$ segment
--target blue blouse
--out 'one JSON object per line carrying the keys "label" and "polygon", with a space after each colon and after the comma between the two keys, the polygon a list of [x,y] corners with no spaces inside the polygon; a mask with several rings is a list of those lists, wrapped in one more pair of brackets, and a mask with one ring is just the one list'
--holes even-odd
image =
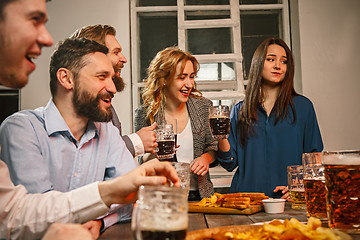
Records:
{"label": "blue blouse", "polygon": [[321,152],[323,149],[323,144],[314,108],[310,100],[303,96],[296,96],[293,98],[296,114],[296,122],[293,124],[293,113],[289,105],[288,117],[283,120],[281,119],[274,125],[276,115],[273,111],[269,117],[266,112],[260,105],[257,111],[258,119],[254,126],[255,133],[248,138],[245,148],[240,145],[240,136],[238,130],[238,113],[244,101],[242,101],[236,104],[232,110],[230,118],[231,122],[231,126],[229,138],[230,148],[228,152],[217,151],[217,157],[221,165],[228,171],[232,171],[237,168],[231,183],[230,192],[262,192],[271,197],[276,186],[287,186],[287,166],[292,165],[302,165],[302,153],[309,152]]}

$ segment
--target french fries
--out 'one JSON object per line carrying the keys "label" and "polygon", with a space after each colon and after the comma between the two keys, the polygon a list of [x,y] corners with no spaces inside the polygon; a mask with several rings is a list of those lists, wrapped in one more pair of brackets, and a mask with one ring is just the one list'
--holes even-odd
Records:
{"label": "french fries", "polygon": [[306,239],[317,240],[339,240],[342,238],[338,236],[330,229],[321,227],[321,221],[316,218],[310,217],[307,224],[300,223],[298,220],[293,218],[289,220],[288,219],[283,222],[276,219],[269,223],[265,223],[262,228],[253,231],[236,233],[232,232],[227,232],[223,235],[229,240],[248,239],[260,240],[261,239],[288,239],[301,239],[308,240]]}
{"label": "french fries", "polygon": [[230,208],[243,209],[247,208],[251,205],[257,205],[262,204],[262,199],[267,199],[268,197],[263,193],[239,193],[223,194],[215,193],[209,198],[204,198],[199,202],[197,204],[198,206],[217,207],[223,207]]}

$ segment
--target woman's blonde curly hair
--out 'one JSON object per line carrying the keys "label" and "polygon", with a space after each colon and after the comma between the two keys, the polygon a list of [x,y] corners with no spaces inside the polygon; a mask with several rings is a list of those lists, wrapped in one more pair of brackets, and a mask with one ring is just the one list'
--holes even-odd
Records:
{"label": "woman's blonde curly hair", "polygon": [[[148,76],[145,80],[146,84],[142,97],[144,106],[147,112],[147,118],[150,120],[151,124],[154,122],[154,116],[158,113],[160,108],[164,110],[165,103],[166,101],[164,92],[165,84],[168,85],[173,81],[176,70],[177,64],[181,62],[181,74],[183,71],[186,63],[189,59],[193,64],[195,76],[196,76],[199,70],[199,63],[196,58],[189,53],[181,50],[177,47],[169,47],[165,49],[157,53],[157,54],[151,62],[147,70]],[[201,92],[196,89],[196,83],[189,94],[195,97],[200,97],[202,96]]]}

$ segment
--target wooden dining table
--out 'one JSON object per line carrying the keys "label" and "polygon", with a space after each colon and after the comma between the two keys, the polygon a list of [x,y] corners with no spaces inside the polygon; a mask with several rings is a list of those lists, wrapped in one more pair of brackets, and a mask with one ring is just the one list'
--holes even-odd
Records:
{"label": "wooden dining table", "polygon": [[[270,221],[274,219],[288,219],[295,218],[301,222],[307,222],[306,210],[302,210],[292,209],[290,203],[286,203],[285,210],[283,213],[273,214],[266,213],[262,211],[251,215],[241,215],[221,214],[199,213],[188,213],[189,218],[188,231],[191,231],[209,228],[234,225],[250,225]],[[116,240],[119,239],[129,240],[133,239],[131,228],[131,222],[121,223],[112,226],[103,233],[98,239]],[[351,235],[354,240],[360,240],[360,235],[354,235]]]}

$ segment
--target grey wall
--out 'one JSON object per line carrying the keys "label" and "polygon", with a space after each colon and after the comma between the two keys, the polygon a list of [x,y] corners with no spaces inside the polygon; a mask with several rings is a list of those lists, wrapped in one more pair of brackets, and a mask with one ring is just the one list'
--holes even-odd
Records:
{"label": "grey wall", "polygon": [[[359,61],[360,51],[357,43],[360,38],[360,0],[301,0],[297,1],[291,0],[290,5],[296,4],[296,13],[292,14],[293,46],[297,67],[296,72],[297,88],[314,103],[323,137],[326,150],[345,149],[360,149],[360,107],[360,96]],[[75,29],[87,25],[99,23],[114,25],[118,32],[117,37],[124,50],[123,51],[128,60],[122,74],[127,83],[125,91],[115,96],[113,103],[121,119],[125,133],[131,132],[131,92],[129,7],[129,2],[125,0],[105,0],[101,1],[95,0],[58,0],[48,3],[48,10],[50,17],[48,28],[56,42],[71,34]],[[21,109],[31,109],[45,105],[50,97],[48,82],[48,66],[49,58],[53,48],[43,50],[43,54],[37,61],[37,70],[31,75],[30,84],[22,90]]]}
{"label": "grey wall", "polygon": [[[122,71],[122,75],[127,85],[123,92],[116,94],[112,102],[122,122],[123,129],[123,133],[127,133],[131,132],[131,98],[130,55],[130,28],[129,1],[121,0],[53,0],[47,4],[49,19],[47,27],[54,39],[55,43],[71,35],[77,29],[84,26],[101,23],[102,24],[109,24],[115,27],[117,31],[116,36],[122,47],[124,55],[128,58],[128,62]],[[43,48],[43,52],[40,58],[36,62],[37,68],[30,78],[29,84],[21,91],[21,109],[33,109],[37,107],[46,105],[51,96],[49,88],[49,75],[48,70],[50,57],[55,46],[48,48]]]}
{"label": "grey wall", "polygon": [[326,150],[351,149],[360,149],[360,67],[359,60],[360,52],[359,48],[360,30],[360,1],[356,0],[299,0],[299,17],[301,65],[301,72],[303,88],[303,94],[311,99],[314,103]]}

